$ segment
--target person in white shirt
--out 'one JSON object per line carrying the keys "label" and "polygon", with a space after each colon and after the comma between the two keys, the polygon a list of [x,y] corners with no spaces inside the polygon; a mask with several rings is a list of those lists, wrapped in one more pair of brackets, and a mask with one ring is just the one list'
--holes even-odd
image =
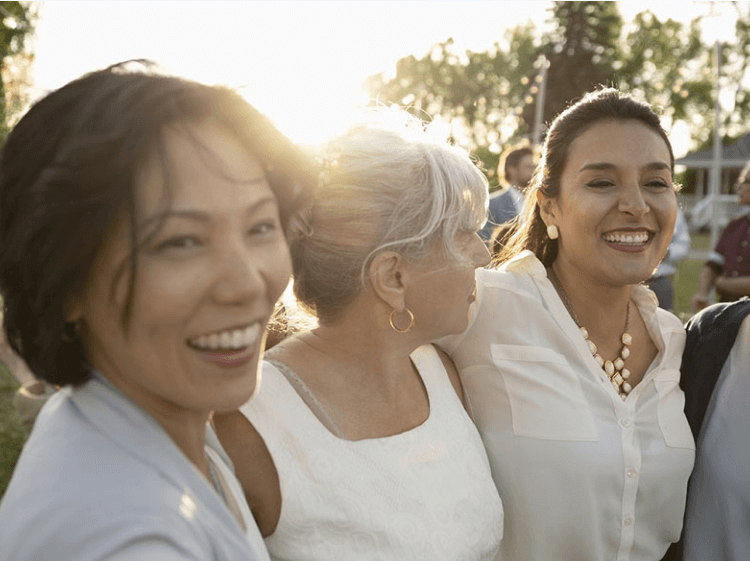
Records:
{"label": "person in white shirt", "polygon": [[422,123],[405,113],[377,112],[378,117],[329,142],[324,152],[325,170],[311,209],[291,232],[295,295],[320,321],[316,328],[296,333],[270,349],[263,365],[263,385],[259,395],[235,414],[215,416],[218,434],[232,460],[273,559],[308,561],[368,559],[443,561],[494,560],[503,532],[503,513],[482,441],[463,404],[463,392],[454,365],[429,342],[447,334],[462,332],[467,326],[475,289],[474,269],[489,263],[489,253],[476,233],[486,214],[487,181],[465,152],[424,131]]}
{"label": "person in white shirt", "polygon": [[669,311],[673,311],[674,303],[674,295],[673,278],[677,270],[677,263],[686,259],[690,251],[691,239],[686,219],[682,210],[678,209],[673,238],[669,245],[667,253],[651,277],[647,282],[647,286],[652,290],[657,297],[659,306]]}
{"label": "person in white shirt", "polygon": [[228,460],[208,423],[212,411],[235,409],[255,394],[265,325],[291,274],[291,260],[283,229],[292,215],[302,208],[317,176],[306,157],[234,91],[162,75],[134,61],[87,74],[42,98],[13,128],[0,154],[0,279],[7,339],[37,377],[61,388],[42,408],[0,504],[0,561],[267,560],[269,556]]}
{"label": "person in white shirt", "polygon": [[517,231],[499,257],[500,269],[478,271],[478,292],[470,328],[462,335],[442,342],[459,369],[469,403],[489,454],[494,479],[504,504],[506,526],[498,559],[510,561],[599,561],[604,560],[657,561],[680,536],[688,478],[694,462],[694,441],[683,411],[684,395],[677,384],[685,334],[679,319],[657,306],[654,294],[640,284],[649,277],[665,253],[672,237],[677,209],[671,146],[657,116],[645,105],[612,89],[593,92],[558,116],[547,133],[542,160],[527,193],[525,213]]}

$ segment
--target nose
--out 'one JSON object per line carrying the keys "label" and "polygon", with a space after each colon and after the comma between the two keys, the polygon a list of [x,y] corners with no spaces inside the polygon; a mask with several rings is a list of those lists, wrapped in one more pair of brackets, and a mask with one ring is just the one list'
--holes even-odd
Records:
{"label": "nose", "polygon": [[216,301],[223,304],[243,304],[264,294],[266,287],[266,283],[259,266],[252,257],[249,251],[240,244],[230,246],[224,246],[218,254],[214,266],[214,273],[215,277],[213,295]]}
{"label": "nose", "polygon": [[472,260],[476,268],[484,267],[490,263],[491,259],[491,255],[487,247],[478,234],[474,234],[470,248]]}
{"label": "nose", "polygon": [[649,212],[650,208],[638,181],[634,180],[628,182],[625,188],[621,189],[618,207],[620,211],[635,217],[639,218]]}

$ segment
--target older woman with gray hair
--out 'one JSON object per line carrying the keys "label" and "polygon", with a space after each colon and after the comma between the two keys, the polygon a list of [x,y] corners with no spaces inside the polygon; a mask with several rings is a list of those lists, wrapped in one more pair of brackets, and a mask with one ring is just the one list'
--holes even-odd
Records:
{"label": "older woman with gray hair", "polygon": [[372,558],[392,559],[467,560],[493,559],[503,534],[503,511],[479,434],[465,408],[462,386],[450,358],[428,343],[442,336],[463,331],[468,326],[469,308],[475,294],[474,270],[489,263],[489,254],[476,232],[486,216],[488,184],[464,151],[429,136],[420,122],[399,112],[395,128],[379,119],[357,126],[326,147],[326,172],[312,208],[293,233],[291,244],[296,298],[317,317],[320,326],[290,337],[269,351],[263,366],[263,387],[256,399],[243,406],[239,412],[214,418],[219,435],[230,455],[273,559],[318,560]]}

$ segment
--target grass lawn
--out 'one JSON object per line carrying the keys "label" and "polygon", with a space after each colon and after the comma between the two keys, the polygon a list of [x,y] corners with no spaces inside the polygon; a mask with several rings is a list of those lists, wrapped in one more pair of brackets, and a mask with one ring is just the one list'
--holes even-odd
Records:
{"label": "grass lawn", "polygon": [[[677,264],[677,271],[674,278],[674,291],[675,295],[674,304],[674,313],[684,322],[688,320],[693,314],[691,304],[691,300],[696,290],[698,277],[701,270],[704,264],[704,260],[688,259]],[[708,250],[710,243],[710,235],[694,233],[691,238],[691,246],[693,250]]]}
{"label": "grass lawn", "polygon": [[24,428],[13,405],[13,397],[20,384],[16,380],[9,370],[0,361],[0,498],[4,492],[26,437]]}

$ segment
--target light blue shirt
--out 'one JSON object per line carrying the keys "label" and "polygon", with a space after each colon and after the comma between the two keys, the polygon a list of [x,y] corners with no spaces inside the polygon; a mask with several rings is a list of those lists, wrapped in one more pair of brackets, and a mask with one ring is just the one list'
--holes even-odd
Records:
{"label": "light blue shirt", "polygon": [[[267,553],[254,547],[229,510],[202,475],[189,461],[155,420],[103,379],[95,378],[79,388],[64,388],[51,398],[40,414],[0,505],[0,561],[74,561],[156,559],[169,561],[179,560],[253,561],[266,558]],[[213,432],[207,429],[206,445],[225,457]]]}
{"label": "light blue shirt", "polygon": [[743,322],[731,351],[723,367],[709,403],[702,429],[698,437],[695,469],[691,478],[685,522],[683,561],[746,561],[750,552],[750,406],[750,315]]}

